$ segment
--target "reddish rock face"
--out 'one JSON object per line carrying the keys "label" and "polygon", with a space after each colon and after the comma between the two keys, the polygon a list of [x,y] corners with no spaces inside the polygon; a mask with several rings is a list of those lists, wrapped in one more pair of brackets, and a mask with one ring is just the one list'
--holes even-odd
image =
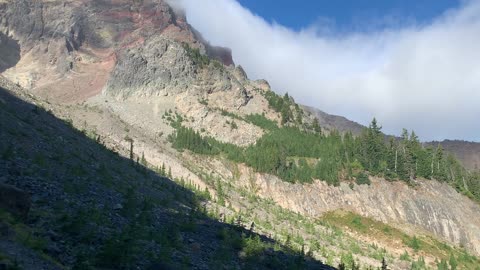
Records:
{"label": "reddish rock face", "polygon": [[199,46],[195,37],[183,14],[177,13],[164,1],[159,1],[145,0],[132,5],[132,1],[127,1],[112,0],[99,2],[97,1],[88,1],[85,8],[82,9],[87,11],[88,14],[95,14],[94,20],[97,27],[99,26],[112,32],[113,40],[121,46],[132,47],[132,40],[146,39],[154,35],[160,34],[179,42],[186,42],[195,47]]}
{"label": "reddish rock face", "polygon": [[[33,89],[41,96],[64,102],[79,102],[99,93],[105,85],[111,72],[117,63],[118,56],[127,50],[144,46],[146,41],[160,35],[168,39],[181,43],[186,43],[227,65],[233,65],[233,60],[229,49],[211,46],[188,24],[184,14],[175,11],[163,0],[145,0],[141,1],[121,0],[73,0],[68,1],[14,1],[0,5],[0,31],[13,40],[18,41],[21,51],[21,56],[6,63],[0,63],[0,72],[3,65],[5,69],[13,67],[10,72],[6,71],[5,76],[27,88]],[[0,59],[8,59],[3,54],[7,51],[1,50]]]}
{"label": "reddish rock face", "polygon": [[223,63],[223,64],[227,66],[234,65],[234,63],[231,50],[229,48],[219,47],[213,47],[209,46],[208,48],[207,46],[207,52],[211,57],[216,59]]}
{"label": "reddish rock face", "polygon": [[143,45],[141,41],[156,35],[162,35],[175,41],[188,43],[192,47],[199,48],[228,65],[233,63],[230,50],[226,49],[211,47],[202,38],[187,22],[184,14],[174,11],[164,0],[151,0],[135,1],[117,0],[75,0],[73,1],[57,1],[53,2],[31,1],[0,5],[0,31],[19,41],[23,51],[29,51],[40,42],[49,42],[57,40],[65,40],[67,52],[77,51],[82,47],[97,49],[115,49]]}

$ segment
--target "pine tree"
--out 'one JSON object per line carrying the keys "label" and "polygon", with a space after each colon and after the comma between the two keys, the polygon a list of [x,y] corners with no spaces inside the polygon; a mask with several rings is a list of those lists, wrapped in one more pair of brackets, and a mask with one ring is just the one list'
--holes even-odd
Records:
{"label": "pine tree", "polygon": [[419,156],[421,152],[421,146],[417,135],[416,135],[414,131],[412,131],[409,139],[407,145],[408,150],[410,157],[411,162],[410,166],[410,178],[415,180],[418,170]]}
{"label": "pine tree", "polygon": [[161,175],[164,176],[166,176],[166,170],[165,163],[162,163],[161,171]]}
{"label": "pine tree", "polygon": [[416,159],[416,176],[423,178],[430,179],[432,176],[431,172],[432,156],[432,149],[429,147],[425,148],[421,147],[417,150]]}
{"label": "pine tree", "polygon": [[409,135],[407,129],[403,129],[402,134],[402,162],[403,160],[401,178],[408,181],[414,179],[415,173],[415,162],[412,155],[411,151],[412,149]]}
{"label": "pine tree", "polygon": [[450,269],[452,270],[456,270],[458,265],[454,255],[452,253],[449,260]]}
{"label": "pine tree", "polygon": [[366,148],[366,154],[368,161],[367,165],[368,170],[375,174],[380,173],[380,165],[382,160],[384,160],[385,149],[385,145],[383,142],[383,135],[381,132],[382,127],[378,125],[376,118],[374,118],[369,126],[366,136],[365,146]]}
{"label": "pine tree", "polygon": [[384,257],[382,259],[382,263],[381,270],[388,270],[386,261]]}
{"label": "pine tree", "polygon": [[396,178],[397,177],[398,159],[398,149],[394,139],[390,138],[388,145],[386,157],[387,167],[387,171],[384,176],[388,179]]}
{"label": "pine tree", "polygon": [[125,140],[130,143],[130,160],[134,161],[133,160],[134,158],[133,147],[133,143],[134,143],[133,139],[127,136],[126,135]]}
{"label": "pine tree", "polygon": [[140,162],[143,166],[147,166],[147,162],[145,158],[144,152],[142,152],[141,161]]}
{"label": "pine tree", "polygon": [[313,130],[317,133],[320,134],[322,133],[322,130],[319,124],[319,122],[317,118],[315,118],[312,125]]}
{"label": "pine tree", "polygon": [[435,155],[436,157],[434,167],[434,176],[437,180],[441,180],[445,181],[447,179],[445,167],[444,162],[444,153],[442,145],[438,144]]}
{"label": "pine tree", "polygon": [[445,259],[443,259],[438,263],[437,264],[437,270],[449,270],[448,264],[447,263]]}

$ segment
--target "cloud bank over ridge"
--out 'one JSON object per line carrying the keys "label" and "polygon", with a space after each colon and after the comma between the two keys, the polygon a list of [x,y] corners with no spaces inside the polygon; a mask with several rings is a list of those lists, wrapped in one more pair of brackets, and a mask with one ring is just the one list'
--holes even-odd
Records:
{"label": "cloud bank over ridge", "polygon": [[236,63],[242,65],[252,79],[266,78],[277,93],[289,92],[298,102],[319,108],[327,112],[341,115],[366,125],[375,116],[383,125],[385,132],[398,135],[403,127],[415,130],[422,140],[443,139],[447,138],[480,141],[480,80],[480,1],[468,1],[463,3],[460,8],[449,10],[427,25],[410,24],[403,27],[365,32],[336,33],[321,23],[301,31],[295,31],[274,23],[270,23],[246,9],[234,0],[175,0],[174,4],[185,10],[189,21],[210,43],[231,48]]}

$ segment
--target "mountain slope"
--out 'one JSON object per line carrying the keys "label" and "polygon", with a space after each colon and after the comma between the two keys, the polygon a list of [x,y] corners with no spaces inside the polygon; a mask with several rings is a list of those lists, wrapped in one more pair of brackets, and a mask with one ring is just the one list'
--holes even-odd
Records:
{"label": "mountain slope", "polygon": [[[199,232],[206,230],[206,235],[192,237],[194,243],[211,240],[215,252],[190,250],[181,249],[179,253],[186,266],[219,268],[209,263],[227,257],[222,264],[235,268],[249,266],[248,254],[257,254],[258,267],[268,266],[269,253],[281,260],[289,261],[300,256],[272,253],[269,245],[261,252],[251,246],[236,253],[225,239],[224,222],[252,228],[265,238],[272,238],[301,253],[306,253],[331,265],[359,263],[379,268],[384,257],[392,269],[406,269],[423,263],[433,267],[441,260],[448,260],[452,255],[464,268],[471,268],[479,261],[467,252],[479,255],[478,205],[459,193],[454,188],[472,197],[477,196],[477,188],[456,161],[437,157],[436,167],[430,174],[430,163],[420,164],[421,175],[440,176],[447,184],[415,177],[417,172],[404,150],[399,154],[407,168],[397,170],[393,163],[370,162],[371,155],[363,155],[364,141],[382,149],[397,150],[406,147],[421,154],[421,161],[430,161],[431,152],[424,150],[415,140],[401,141],[388,149],[378,137],[343,140],[338,134],[322,135],[320,129],[360,127],[343,118],[332,117],[300,107],[290,96],[277,96],[265,81],[250,81],[241,68],[233,66],[228,50],[211,47],[187,23],[185,17],[162,1],[144,0],[132,5],[130,1],[5,1],[0,4],[1,32],[19,44],[22,53],[20,59],[9,61],[3,74],[29,91],[45,108],[114,151],[163,175],[173,176],[182,188],[164,189],[155,185],[169,181],[148,171],[126,159],[107,160],[111,165],[123,168],[114,172],[115,185],[107,187],[113,198],[122,198],[119,208],[114,200],[103,214],[119,222],[132,222],[129,216],[117,219],[116,210],[121,212],[128,200],[128,187],[133,185],[140,200],[134,200],[138,210],[144,195],[160,192],[154,206],[157,212],[167,211],[165,219],[176,220],[167,213],[195,207],[181,194],[197,193],[209,197],[206,212],[220,222],[201,216],[199,222],[217,228],[211,231],[202,226]],[[83,184],[96,185],[104,180],[105,167],[85,164],[93,162],[96,151],[79,148],[71,150],[82,158],[73,157],[75,165],[63,164],[68,170],[55,178],[74,177],[77,184],[66,188],[71,191],[84,190]],[[28,181],[20,177],[16,185],[29,191]],[[183,211],[179,218],[188,222],[167,222],[177,227],[189,222]],[[162,196],[179,198],[165,208]],[[364,224],[372,224],[374,231],[380,235],[372,238]],[[75,260],[67,257],[60,262],[71,266]],[[153,245],[152,255],[166,256]],[[23,132],[15,133],[5,138],[17,140]],[[115,239],[109,246],[114,248],[125,239]],[[53,138],[63,130],[55,129],[47,136]],[[164,223],[157,220],[153,227],[163,228]],[[143,268],[152,261],[136,261]],[[49,203],[44,209],[51,212],[54,206]],[[388,177],[392,182],[367,174]],[[36,162],[44,165],[48,155]],[[257,240],[251,239],[244,242],[256,245]],[[307,260],[307,266],[320,264]],[[110,175],[104,185],[112,184]],[[73,140],[61,147],[74,145]],[[121,190],[112,192],[117,185]],[[12,85],[5,88],[17,89]]]}
{"label": "mountain slope", "polygon": [[307,106],[302,106],[305,110],[309,112],[318,119],[319,124],[323,127],[330,130],[337,130],[343,133],[346,132],[350,132],[355,135],[360,135],[361,133],[366,127],[357,123],[346,118],[341,116],[333,115],[326,113],[316,108],[311,107]]}
{"label": "mountain slope", "polygon": [[[9,190],[5,184],[17,187],[19,192],[31,195],[31,206],[26,197],[23,202],[28,214],[20,216],[17,208],[4,208],[0,211],[2,231],[0,238],[0,260],[12,265],[17,264],[24,269],[62,269],[73,266],[82,269],[97,267],[112,269],[126,268],[171,269],[177,268],[208,269],[220,267],[239,268],[281,268],[332,269],[318,262],[304,258],[302,254],[277,244],[275,252],[273,241],[237,226],[222,223],[208,217],[208,204],[201,193],[197,194],[150,170],[107,149],[97,141],[89,138],[42,108],[49,105],[31,97],[20,89],[0,78],[0,173],[0,191]],[[14,202],[22,198],[16,197],[8,199]],[[15,93],[4,88],[16,88]],[[0,198],[0,205],[5,202],[5,198]]]}
{"label": "mountain slope", "polygon": [[446,140],[439,142],[435,142],[437,141],[426,143],[436,148],[437,145],[441,145],[445,150],[454,154],[456,158],[462,161],[465,167],[471,170],[478,171],[480,167],[480,143],[476,142],[472,142],[457,140]]}

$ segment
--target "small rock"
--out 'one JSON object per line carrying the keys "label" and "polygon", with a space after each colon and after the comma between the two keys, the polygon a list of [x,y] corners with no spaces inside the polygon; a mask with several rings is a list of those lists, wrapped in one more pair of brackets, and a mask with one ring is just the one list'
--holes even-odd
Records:
{"label": "small rock", "polygon": [[114,205],[113,210],[119,210],[123,209],[123,207],[119,202],[118,204]]}

